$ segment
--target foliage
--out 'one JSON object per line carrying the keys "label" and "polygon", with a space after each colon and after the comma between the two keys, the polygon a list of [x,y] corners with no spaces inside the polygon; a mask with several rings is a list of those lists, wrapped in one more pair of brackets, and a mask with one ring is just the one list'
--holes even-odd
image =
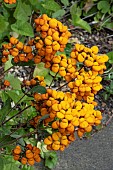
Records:
{"label": "foliage", "polygon": [[[5,69],[1,72],[0,81],[1,79],[0,85],[1,89],[0,94],[1,105],[0,116],[0,168],[4,170],[20,169],[25,170],[33,170],[32,166],[36,162],[40,162],[43,158],[45,161],[45,166],[51,169],[56,165],[57,161],[56,151],[59,150],[63,151],[69,144],[75,140],[75,136],[78,135],[81,139],[86,133],[90,133],[94,127],[101,124],[102,115],[100,111],[94,108],[97,104],[94,100],[95,94],[102,89],[101,80],[102,82],[102,74],[106,68],[105,64],[108,60],[108,56],[104,54],[99,56],[98,51],[98,47],[94,46],[90,48],[86,47],[82,44],[75,44],[74,49],[71,43],[68,43],[68,39],[72,36],[66,25],[54,18],[61,19],[68,11],[71,14],[71,21],[74,25],[79,26],[91,33],[91,28],[87,22],[80,17],[83,15],[82,10],[86,2],[71,2],[67,0],[56,1],[52,0],[30,0],[26,1],[22,0],[0,0],[1,9],[0,10],[0,33],[1,55],[0,60],[1,66]],[[11,68],[15,69],[16,65],[20,70],[23,66],[26,70],[28,65],[33,71],[28,75],[27,79],[22,80],[17,77],[15,72],[12,75]],[[108,4],[108,9],[105,9],[101,2],[97,2],[98,11],[108,14],[109,2],[103,2]],[[112,58],[109,53],[109,65],[112,66]],[[85,11],[84,16],[89,12],[89,8]],[[60,85],[59,81],[63,82],[63,85]],[[56,88],[55,82],[57,82],[57,86]],[[69,6],[69,11],[66,10]],[[111,88],[113,86],[111,81]]]}

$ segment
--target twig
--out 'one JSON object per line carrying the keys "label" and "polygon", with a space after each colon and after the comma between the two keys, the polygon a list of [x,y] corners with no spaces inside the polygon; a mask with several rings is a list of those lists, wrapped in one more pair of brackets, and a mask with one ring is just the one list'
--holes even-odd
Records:
{"label": "twig", "polygon": [[113,117],[113,113],[111,117],[110,115],[110,117],[106,123],[105,125],[107,126],[109,124]]}
{"label": "twig", "polygon": [[15,115],[11,117],[4,122],[2,122],[2,124],[0,126],[2,126],[10,120],[14,118],[15,117],[16,117],[22,113],[24,111],[30,107],[32,106],[30,105],[26,107]]}

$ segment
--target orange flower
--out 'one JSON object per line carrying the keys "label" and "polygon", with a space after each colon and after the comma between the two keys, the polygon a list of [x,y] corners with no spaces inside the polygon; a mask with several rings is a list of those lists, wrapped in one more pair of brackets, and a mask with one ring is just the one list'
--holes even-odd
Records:
{"label": "orange flower", "polygon": [[10,82],[7,80],[5,80],[4,83],[5,86],[10,86]]}

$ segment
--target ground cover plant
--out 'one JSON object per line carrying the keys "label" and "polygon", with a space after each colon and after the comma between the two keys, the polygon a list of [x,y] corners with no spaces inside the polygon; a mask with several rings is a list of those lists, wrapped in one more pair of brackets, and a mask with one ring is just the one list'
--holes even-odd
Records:
{"label": "ground cover plant", "polygon": [[[0,168],[9,170],[13,169],[32,170],[34,164],[45,160],[45,166],[51,169],[56,165],[57,161],[56,151],[62,151],[75,141],[77,136],[81,138],[87,133],[91,133],[95,127],[101,124],[102,114],[96,107],[98,104],[95,100],[95,96],[102,88],[101,82],[106,68],[112,69],[112,56],[110,59],[108,64],[108,55],[104,54],[99,54],[99,50],[97,46],[87,47],[83,44],[68,44],[68,41],[71,36],[71,32],[69,31],[67,26],[60,21],[56,19],[62,11],[60,3],[64,4],[64,6],[68,6],[70,2],[66,1],[56,2],[52,0],[46,1],[41,1],[33,0],[25,1],[1,0],[1,9],[0,22],[2,26],[0,28],[1,54],[0,58],[1,66],[0,86],[1,86],[0,96],[1,100],[0,121]],[[20,79],[10,72],[11,69],[15,69],[17,65],[20,70],[23,66],[25,70],[30,66],[32,70],[26,79],[22,80]],[[62,85],[57,82],[61,81]],[[56,81],[58,85],[54,85]],[[107,61],[108,66],[105,65]]]}

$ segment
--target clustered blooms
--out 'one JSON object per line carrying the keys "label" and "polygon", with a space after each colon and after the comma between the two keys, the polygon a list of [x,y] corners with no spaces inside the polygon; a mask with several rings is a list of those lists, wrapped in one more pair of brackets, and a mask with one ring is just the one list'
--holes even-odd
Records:
{"label": "clustered blooms", "polygon": [[27,144],[25,148],[23,149],[25,149],[24,152],[18,144],[13,151],[13,156],[14,160],[16,160],[20,162],[24,165],[26,164],[33,165],[34,165],[35,162],[40,162],[41,160],[40,153],[40,149],[35,146],[30,145],[32,144]]}
{"label": "clustered blooms", "polygon": [[4,63],[8,60],[8,56],[9,54],[13,56],[15,58],[13,59],[15,63],[22,62],[27,62],[30,60],[34,61],[35,64],[42,62],[46,63],[46,67],[49,67],[47,62],[51,60],[57,51],[64,51],[64,47],[65,48],[69,38],[71,35],[71,34],[68,30],[67,26],[65,26],[59,21],[53,18],[49,18],[46,14],[43,14],[42,16],[36,19],[35,18],[36,30],[39,33],[25,45],[16,38],[12,37],[10,39],[10,43],[8,44],[3,44],[3,48],[4,48],[2,55],[3,54],[2,62]]}
{"label": "clustered blooms", "polygon": [[98,110],[94,110],[94,105],[92,104],[88,104],[88,103],[76,100],[76,94],[74,93],[58,91],[54,90],[48,88],[46,94],[43,94],[35,93],[34,96],[35,101],[34,104],[35,107],[38,112],[38,115],[31,120],[30,124],[36,128],[40,122],[41,117],[48,115],[48,117],[43,120],[43,122],[44,126],[48,127],[52,126],[53,131],[52,135],[44,139],[44,142],[49,150],[64,150],[71,142],[75,140],[74,131],[75,133],[75,128],[77,128],[77,133],[79,137],[82,137],[85,132],[89,132],[92,130],[92,126],[98,125],[101,123],[102,115],[100,111]]}
{"label": "clustered blooms", "polygon": [[5,3],[11,4],[15,4],[16,2],[16,0],[4,0]]}
{"label": "clustered blooms", "polygon": [[3,54],[2,61],[4,63],[9,59],[8,56],[9,54],[13,56],[15,58],[13,59],[15,63],[22,62],[28,62],[28,61],[33,59],[32,48],[30,45],[25,45],[16,38],[15,37],[11,37],[10,39],[10,43],[6,44],[3,44],[3,47],[4,49],[2,53]]}
{"label": "clustered blooms", "polygon": [[[56,90],[49,88],[46,89],[46,94],[43,94],[36,92],[33,94],[34,100],[31,105],[36,108],[37,112],[37,116],[31,119],[29,123],[33,128],[37,128],[42,122],[45,128],[52,128],[52,134],[44,137],[44,142],[47,146],[47,150],[59,150],[63,151],[68,145],[76,139],[75,131],[79,137],[83,137],[85,132],[91,132],[93,128],[101,123],[102,118],[102,114],[99,110],[95,110],[95,106],[98,104],[94,100],[95,95],[102,87],[101,83],[102,79],[101,76],[106,68],[105,64],[108,60],[108,56],[104,54],[99,56],[97,46],[93,46],[89,48],[81,44],[76,44],[74,48],[71,52],[69,58],[64,54],[59,54],[58,56],[56,52],[63,52],[65,48],[69,38],[71,34],[68,30],[67,26],[65,26],[59,21],[53,18],[49,18],[46,14],[44,14],[35,20],[36,29],[37,35],[32,39],[25,45],[17,39],[13,37],[10,38],[10,43],[2,45],[4,46],[2,62],[5,63],[8,59],[8,55],[11,54],[15,63],[22,62],[27,62],[31,59],[36,64],[43,62],[46,68],[48,68],[55,73],[60,75],[64,79],[67,86],[67,92],[59,91],[57,90],[63,88],[61,87]],[[27,149],[25,153],[26,157],[22,158],[20,155],[21,149],[17,153],[13,150],[14,158],[20,161],[24,164],[29,163],[27,164],[33,165],[35,161],[40,160],[38,156],[37,160],[34,155],[35,155],[33,148],[31,150],[27,145],[28,151]],[[30,80],[25,80],[24,82],[25,86],[34,86],[38,84],[42,86],[46,86],[43,76],[37,76]],[[82,68],[78,68],[78,64],[82,64]]]}

